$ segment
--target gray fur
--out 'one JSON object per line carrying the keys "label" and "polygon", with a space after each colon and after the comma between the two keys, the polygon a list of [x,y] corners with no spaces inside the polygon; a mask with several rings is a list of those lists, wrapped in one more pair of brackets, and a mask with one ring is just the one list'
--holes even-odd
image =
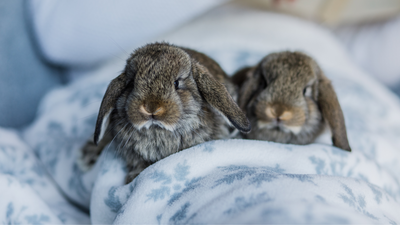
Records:
{"label": "gray fur", "polygon": [[[190,49],[182,48],[165,43],[153,43],[136,50],[127,61],[126,67],[123,73],[112,81],[104,97],[100,109],[93,142],[98,143],[105,115],[112,109],[105,139],[110,140],[114,137],[118,153],[127,161],[128,174],[126,178],[127,183],[134,179],[142,170],[153,163],[179,151],[210,140],[228,138],[232,130],[224,117],[238,129],[244,132],[250,131],[250,125],[245,115],[237,105],[232,97],[237,95],[237,90],[225,73],[215,61],[203,54]],[[81,161],[89,161],[83,153]],[[178,89],[175,88],[175,81],[179,82]],[[83,149],[87,148],[94,145],[87,145]],[[99,147],[98,154],[103,150]]]}
{"label": "gray fur", "polygon": [[312,143],[319,134],[323,131],[326,124],[325,119],[329,123],[333,136],[332,138],[334,145],[345,150],[351,151],[347,138],[343,115],[335,93],[329,81],[324,75],[322,71],[314,60],[305,54],[298,52],[280,52],[271,54],[262,59],[258,66],[245,68],[240,70],[234,75],[232,80],[240,87],[238,102],[243,111],[245,111],[252,125],[252,131],[247,134],[243,134],[244,138],[253,139],[265,140],[283,143],[302,144],[302,145]]}

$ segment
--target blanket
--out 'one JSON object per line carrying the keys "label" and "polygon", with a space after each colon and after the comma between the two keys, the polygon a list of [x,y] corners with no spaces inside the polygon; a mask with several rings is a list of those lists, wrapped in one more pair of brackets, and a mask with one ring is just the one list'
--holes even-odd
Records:
{"label": "blanket", "polygon": [[50,224],[66,223],[123,224],[254,223],[319,224],[323,223],[340,224],[400,224],[400,174],[400,139],[400,104],[399,99],[353,63],[347,53],[330,32],[314,24],[286,16],[231,6],[225,6],[159,39],[199,50],[213,57],[230,74],[242,66],[255,64],[268,53],[284,50],[300,50],[315,58],[325,73],[332,81],[343,110],[352,152],[346,152],[332,146],[328,130],[315,143],[303,146],[251,140],[219,140],[204,143],[182,151],[157,162],[143,171],[137,178],[127,185],[122,184],[126,173],[124,162],[114,154],[115,142],[107,146],[92,170],[83,173],[77,166],[78,151],[92,134],[101,100],[108,84],[124,67],[124,58],[104,64],[68,86],[51,91],[43,100],[36,121],[23,132],[0,129],[0,219],[3,223]]}

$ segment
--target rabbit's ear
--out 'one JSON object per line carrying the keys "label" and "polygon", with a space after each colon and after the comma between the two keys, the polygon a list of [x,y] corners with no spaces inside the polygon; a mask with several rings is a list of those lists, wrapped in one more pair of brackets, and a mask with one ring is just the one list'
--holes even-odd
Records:
{"label": "rabbit's ear", "polygon": [[330,127],[332,134],[332,139],[333,145],[337,147],[347,151],[351,151],[351,149],[348,141],[345,123],[343,113],[332,85],[331,84],[330,80],[327,79],[320,68],[318,67],[316,72],[319,79],[318,92],[318,104],[323,116],[327,121]]}
{"label": "rabbit's ear", "polygon": [[246,116],[238,106],[230,95],[225,86],[218,82],[209,72],[206,68],[197,63],[196,67],[197,71],[194,72],[193,75],[199,91],[204,99],[213,107],[217,110],[230,121],[232,125],[242,132],[248,132],[251,130],[251,126]]}
{"label": "rabbit's ear", "polygon": [[127,80],[125,73],[123,73],[112,80],[107,89],[102,101],[97,119],[96,126],[93,139],[95,144],[97,145],[99,141],[103,138],[104,134],[105,133],[110,120],[109,116],[114,108],[117,100],[122,93],[126,86]]}
{"label": "rabbit's ear", "polygon": [[235,73],[231,78],[232,82],[237,86],[240,88],[248,78],[248,75],[249,73],[252,69],[252,67],[244,67],[239,70],[235,72]]}
{"label": "rabbit's ear", "polygon": [[239,92],[238,103],[240,107],[243,111],[246,111],[246,108],[254,97],[256,96],[262,91],[266,88],[266,81],[264,77],[262,75],[259,67],[255,67],[257,68],[248,69],[245,74],[240,75],[246,77],[241,79],[245,80],[244,81],[240,88]]}
{"label": "rabbit's ear", "polygon": [[[277,58],[282,53],[271,53],[263,58],[257,66],[250,69],[243,69],[237,72],[237,75],[233,76],[241,76],[240,80],[244,80],[244,82],[240,88],[240,95],[238,101],[240,107],[244,110],[246,110],[246,107],[250,104],[254,97],[259,95],[267,86],[267,78],[268,74],[265,74],[264,67],[273,60]],[[247,76],[244,79],[243,76]],[[236,78],[237,80],[240,78]],[[244,75],[242,74],[247,73]]]}

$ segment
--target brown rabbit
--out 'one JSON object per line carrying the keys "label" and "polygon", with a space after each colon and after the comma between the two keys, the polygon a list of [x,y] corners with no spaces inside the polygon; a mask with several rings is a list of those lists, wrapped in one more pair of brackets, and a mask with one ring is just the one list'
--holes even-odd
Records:
{"label": "brown rabbit", "polygon": [[239,105],[246,113],[252,126],[252,131],[243,137],[250,139],[266,140],[283,143],[300,144],[308,144],[314,141],[317,136],[322,132],[325,126],[325,119],[331,128],[333,145],[347,151],[351,151],[347,137],[344,119],[342,111],[331,83],[325,76],[320,68],[312,58],[300,52],[290,52],[289,51],[270,54],[261,60],[257,66],[244,68],[240,70],[234,75],[232,79],[240,88],[238,101]]}
{"label": "brown rabbit", "polygon": [[95,162],[102,149],[113,139],[118,144],[117,151],[126,161],[128,169],[126,183],[130,182],[144,169],[153,163],[179,151],[207,141],[229,137],[229,123],[242,132],[250,132],[250,124],[245,115],[237,105],[232,97],[236,95],[236,86],[231,82],[226,74],[214,60],[199,52],[165,43],[153,43],[136,50],[130,57],[123,72],[111,82],[102,101],[93,138],[94,143],[89,141],[81,151],[80,166],[90,168]]}

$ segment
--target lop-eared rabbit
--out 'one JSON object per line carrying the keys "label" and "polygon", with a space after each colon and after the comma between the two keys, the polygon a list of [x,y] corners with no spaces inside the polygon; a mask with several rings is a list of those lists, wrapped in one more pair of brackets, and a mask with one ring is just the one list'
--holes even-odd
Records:
{"label": "lop-eared rabbit", "polygon": [[116,152],[126,161],[128,171],[125,182],[129,184],[140,172],[153,163],[179,151],[207,141],[228,138],[231,132],[230,124],[242,132],[250,132],[250,123],[242,111],[234,101],[237,95],[236,87],[218,64],[208,56],[199,52],[165,43],[153,43],[135,50],[127,61],[125,69],[119,76],[112,80],[103,98],[98,115],[93,141],[89,141],[82,149],[79,161],[80,168],[89,169],[96,161],[103,148],[112,141],[117,144]]}
{"label": "lop-eared rabbit", "polygon": [[320,133],[324,130],[326,122],[329,126],[332,134],[332,139],[333,145],[347,151],[351,151],[347,136],[344,118],[342,111],[335,92],[329,80],[315,61],[310,57],[305,54],[298,52],[286,52],[272,53],[263,58],[256,66],[243,68],[236,73],[232,78],[233,82],[240,87],[239,93],[238,104],[246,114],[250,121],[252,128],[251,132],[243,135],[246,139],[252,139],[265,140],[283,143],[298,144],[302,145],[312,143]]}

